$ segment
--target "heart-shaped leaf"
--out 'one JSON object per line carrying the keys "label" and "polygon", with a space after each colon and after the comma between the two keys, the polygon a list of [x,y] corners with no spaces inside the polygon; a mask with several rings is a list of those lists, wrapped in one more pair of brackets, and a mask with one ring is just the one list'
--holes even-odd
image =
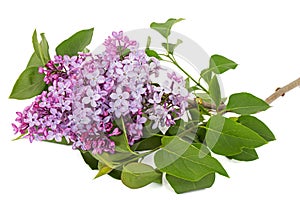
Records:
{"label": "heart-shaped leaf", "polygon": [[150,26],[153,29],[159,32],[163,37],[168,38],[169,34],[170,36],[171,29],[174,24],[183,20],[185,19],[181,18],[177,19],[171,18],[169,19],[164,23],[160,23],[152,22]]}

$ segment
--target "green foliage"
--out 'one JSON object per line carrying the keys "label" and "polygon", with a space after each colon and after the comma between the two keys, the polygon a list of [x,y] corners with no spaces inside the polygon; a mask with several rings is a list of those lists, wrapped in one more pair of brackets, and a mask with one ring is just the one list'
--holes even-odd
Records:
{"label": "green foliage", "polygon": [[166,135],[170,136],[174,136],[178,134],[185,129],[183,127],[182,129],[184,122],[181,118],[180,120],[177,120],[175,124],[169,128],[167,132],[166,131]]}
{"label": "green foliage", "polygon": [[44,33],[39,34],[41,35],[42,41],[40,42],[38,41],[37,34],[36,30],[35,30],[32,37],[32,41],[34,50],[36,55],[44,66],[50,59],[49,51],[49,47],[46,38]]}
{"label": "green foliage", "polygon": [[98,178],[111,172],[113,169],[107,166],[101,162],[98,162],[98,170],[99,170],[97,174],[94,179]]}
{"label": "green foliage", "polygon": [[86,151],[80,150],[81,155],[87,165],[93,170],[97,170],[98,168],[98,160],[93,157],[91,153],[92,152],[88,152]]}
{"label": "green foliage", "polygon": [[[175,192],[179,194],[211,187],[215,180],[215,173],[229,177],[226,171],[218,160],[212,156],[212,152],[229,158],[241,161],[252,161],[258,159],[256,148],[276,139],[271,131],[262,121],[251,115],[268,109],[269,105],[254,95],[244,92],[231,95],[226,106],[226,99],[222,95],[218,79],[220,74],[237,67],[235,62],[221,55],[211,55],[209,62],[209,67],[201,71],[200,75],[201,79],[197,81],[175,60],[174,51],[183,41],[178,38],[176,43],[169,43],[169,38],[173,25],[183,20],[182,18],[176,19],[172,18],[163,23],[154,22],[149,26],[164,37],[166,41],[162,43],[166,53],[159,53],[151,48],[151,38],[148,37],[145,52],[149,57],[154,57],[162,62],[172,63],[182,71],[187,77],[185,86],[188,91],[194,94],[196,98],[189,101],[186,116],[182,119],[177,119],[174,124],[165,131],[157,129],[152,130],[150,120],[143,126],[143,138],[131,146],[128,143],[126,126],[123,118],[115,120],[113,124],[118,126],[122,132],[120,135],[109,137],[115,144],[115,153],[94,154],[86,151],[79,150],[86,164],[93,170],[98,170],[95,178],[107,175],[122,181],[128,187],[133,189],[143,187],[153,182],[162,183],[163,173]],[[44,34],[40,34],[41,41],[38,40],[37,31],[33,32],[32,40],[34,49],[26,68],[16,82],[9,98],[20,99],[29,99],[39,94],[48,87],[43,81],[44,75],[38,73],[38,68],[45,65],[50,59],[48,43]],[[77,32],[56,47],[56,54],[74,56],[81,52],[89,52],[88,46],[92,39],[94,28]],[[143,163],[143,158],[153,154],[155,166],[151,166]],[[131,53],[129,49],[117,47],[122,59]],[[73,145],[64,139],[60,143],[53,140],[48,142],[66,145]],[[206,82],[206,86],[202,86],[202,80]]]}
{"label": "green foliage", "polygon": [[238,155],[228,156],[228,158],[237,160],[242,161],[252,161],[258,159],[258,157],[257,152],[253,149],[243,148],[241,153],[237,154]]}
{"label": "green foliage", "polygon": [[180,194],[192,191],[208,188],[212,186],[215,180],[215,172],[204,177],[198,181],[193,182],[178,178],[174,176],[167,174],[166,177],[167,181],[169,182],[171,186],[177,194]]}
{"label": "green foliage", "polygon": [[38,57],[36,53],[34,52],[31,57],[30,60],[29,60],[26,68],[35,67],[39,67],[44,65]]}
{"label": "green foliage", "polygon": [[209,64],[209,68],[205,69],[202,70],[200,76],[209,84],[211,80],[212,76],[213,73],[217,74],[221,74],[229,70],[230,69],[235,69],[237,66],[237,64],[233,61],[223,56],[219,55],[212,55],[210,58]]}
{"label": "green foliage", "polygon": [[37,33],[35,29],[32,38],[33,48],[34,46],[34,52],[30,58],[27,65],[26,69],[22,72],[15,83],[9,98],[14,99],[22,100],[31,98],[36,96],[40,94],[46,87],[44,80],[44,74],[40,74],[38,71],[38,68],[45,65],[50,59],[48,42],[47,41],[44,33],[40,34],[42,39],[40,43],[38,40]]}
{"label": "green foliage", "polygon": [[145,54],[146,52],[147,56],[152,57],[154,57],[159,60],[163,60],[162,59],[156,51],[149,49],[145,49]]}
{"label": "green foliage", "polygon": [[157,58],[155,59],[161,60],[162,60],[162,59],[156,51],[149,48],[151,43],[151,37],[149,36],[148,35],[146,47],[145,50],[145,54],[146,52],[147,56]]}
{"label": "green foliage", "polygon": [[19,77],[15,83],[9,98],[14,99],[22,100],[31,98],[36,96],[40,94],[45,89],[46,85],[43,79],[44,79],[44,74],[40,74],[38,71],[38,67],[29,67],[24,70]]}
{"label": "green foliage", "polygon": [[214,76],[211,80],[209,84],[209,94],[213,101],[216,106],[216,108],[218,108],[221,102],[221,95],[220,86],[218,80],[216,76]]}
{"label": "green foliage", "polygon": [[41,50],[42,54],[43,57],[46,62],[45,64],[50,60],[49,47],[49,46],[44,33],[41,33],[40,35],[42,39],[40,43]]}
{"label": "green foliage", "polygon": [[159,32],[163,37],[168,38],[171,32],[171,29],[174,24],[179,22],[185,19],[181,18],[177,19],[171,18],[169,19],[164,23],[160,23],[152,22],[150,26],[153,29]]}
{"label": "green foliage", "polygon": [[92,28],[90,29],[82,30],[74,34],[70,37],[61,43],[56,47],[56,54],[59,55],[63,55],[74,56],[78,54],[78,52],[83,52],[85,48],[89,45],[92,39],[94,28]]}
{"label": "green foliage", "polygon": [[253,116],[245,115],[247,116],[241,116],[238,118],[238,122],[256,132],[257,133],[267,141],[272,141],[276,139],[271,130],[261,121],[255,117]]}
{"label": "green foliage", "polygon": [[229,101],[226,108],[227,111],[232,112],[239,114],[245,115],[254,114],[258,112],[267,110],[270,106],[264,101],[253,95],[252,94],[243,92],[244,93],[239,93],[233,94],[229,97]]}
{"label": "green foliage", "polygon": [[173,54],[176,47],[182,43],[183,43],[183,41],[179,39],[176,40],[178,41],[174,44],[170,43],[162,43],[162,46],[166,49],[169,54]]}
{"label": "green foliage", "polygon": [[160,146],[161,146],[161,136],[156,135],[146,138],[144,138],[141,140],[135,143],[131,148],[132,149],[135,151],[140,151],[151,150],[156,148]]}
{"label": "green foliage", "polygon": [[117,136],[114,136],[110,137],[113,142],[114,140],[116,147],[116,151],[119,152],[132,152],[130,146],[129,147],[127,138],[126,133],[123,133]]}
{"label": "green foliage", "polygon": [[208,155],[206,148],[203,146],[199,149],[195,147],[189,143],[183,140],[176,136],[166,136],[162,138],[162,146],[160,150],[155,154],[154,158],[155,164],[159,170],[166,173],[179,178],[190,181],[199,181],[207,175],[216,172],[224,176],[229,177],[227,173],[220,163],[214,158]]}
{"label": "green foliage", "polygon": [[145,186],[153,182],[157,179],[161,179],[162,175],[162,174],[154,170],[151,166],[141,163],[131,163],[125,166],[124,167],[121,177],[122,182],[128,187],[134,189],[140,188]]}
{"label": "green foliage", "polygon": [[120,180],[121,180],[121,176],[123,168],[121,167],[114,169],[110,172],[109,171],[108,175],[115,179]]}
{"label": "green foliage", "polygon": [[208,68],[204,69],[203,69],[200,74],[201,78],[203,78],[206,82],[207,83],[209,84],[211,80],[212,74],[212,70]]}
{"label": "green foliage", "polygon": [[228,119],[220,115],[216,115],[211,117],[206,127],[207,131],[205,140],[209,148],[211,148],[213,152],[221,155],[230,156],[238,154],[242,152],[243,148],[255,148],[263,145],[268,142],[258,134],[249,128],[238,123],[230,119]]}
{"label": "green foliage", "polygon": [[219,55],[212,55],[210,59],[209,68],[212,71],[216,74],[221,74],[225,72],[230,69],[234,69],[236,68],[238,64],[237,64],[233,61],[223,56]]}

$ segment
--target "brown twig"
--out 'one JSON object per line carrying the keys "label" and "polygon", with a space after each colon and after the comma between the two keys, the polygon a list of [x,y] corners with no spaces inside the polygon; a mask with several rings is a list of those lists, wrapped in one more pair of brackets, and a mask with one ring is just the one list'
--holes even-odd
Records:
{"label": "brown twig", "polygon": [[281,88],[277,88],[275,92],[266,99],[265,102],[267,102],[269,104],[271,103],[281,96],[282,96],[286,95],[284,94],[295,88],[298,86],[300,86],[300,78],[297,79],[292,82]]}
{"label": "brown twig", "polygon": [[[215,104],[211,103],[205,102],[200,98],[196,98],[195,100],[190,100],[189,102],[190,108],[195,108],[197,104],[201,105],[205,108],[209,110],[215,110],[217,109]],[[218,112],[223,110],[227,107],[226,106],[222,101],[218,108]]]}

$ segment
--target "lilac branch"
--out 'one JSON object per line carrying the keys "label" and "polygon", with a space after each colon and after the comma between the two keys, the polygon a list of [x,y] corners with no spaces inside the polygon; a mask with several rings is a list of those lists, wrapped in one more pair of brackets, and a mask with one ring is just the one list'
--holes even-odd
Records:
{"label": "lilac branch", "polygon": [[277,90],[264,101],[269,104],[271,103],[281,96],[282,96],[286,95],[284,94],[295,88],[298,86],[300,86],[300,78],[299,78],[295,80],[285,86],[281,88],[275,89]]}

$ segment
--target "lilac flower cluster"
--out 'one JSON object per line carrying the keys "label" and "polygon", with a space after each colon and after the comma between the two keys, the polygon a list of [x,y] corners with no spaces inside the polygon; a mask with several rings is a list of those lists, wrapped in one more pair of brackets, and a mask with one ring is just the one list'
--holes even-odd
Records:
{"label": "lilac flower cluster", "polygon": [[74,56],[70,58],[69,56],[65,55],[63,56],[59,55],[54,57],[54,60],[50,60],[45,66],[46,67],[40,67],[39,69],[39,73],[43,74],[44,72],[45,76],[44,81],[47,84],[52,84],[56,79],[56,81],[60,78],[67,79],[72,76],[77,68],[80,67],[81,63],[85,60],[85,57],[90,54],[78,53],[79,56]]}
{"label": "lilac flower cluster", "polygon": [[149,118],[152,122],[152,128],[154,129],[160,126],[162,127],[166,126],[169,127],[175,124],[175,121],[182,117],[185,112],[186,108],[188,105],[187,101],[189,94],[185,86],[185,82],[182,76],[179,76],[174,72],[166,74],[170,80],[166,80],[162,86],[157,87],[152,85],[151,92],[149,95],[150,99],[148,100],[149,108],[146,112],[148,114]]}
{"label": "lilac flower cluster", "polygon": [[[52,140],[61,141],[63,137],[72,143],[74,148],[90,151],[97,155],[103,152],[115,153],[115,143],[111,137],[126,133],[130,146],[143,137],[143,128],[148,120],[153,129],[172,126],[177,119],[181,118],[185,111],[189,94],[185,87],[185,81],[175,73],[168,73],[168,81],[160,85],[152,83],[152,77],[157,77],[162,69],[157,59],[147,56],[143,50],[139,50],[136,41],[132,41],[121,32],[113,32],[112,36],[105,40],[104,44],[107,49],[100,55],[80,54],[71,58],[67,56],[56,56],[54,61],[49,61],[45,67],[39,69],[40,73],[45,73],[45,81],[49,86],[48,90],[37,96],[33,104],[25,109],[23,113],[19,112],[16,120],[20,125],[13,124],[13,129],[31,140]],[[115,122],[122,120],[122,125]]]}
{"label": "lilac flower cluster", "polygon": [[74,124],[72,120],[72,105],[73,85],[72,81],[68,78],[74,68],[80,66],[84,59],[84,56],[75,56],[71,58],[67,56],[56,56],[54,61],[49,61],[43,69],[42,66],[39,70],[40,73],[45,73],[44,81],[49,84],[48,91],[43,91],[42,94],[38,95],[30,106],[26,107],[23,112],[17,112],[18,117],[15,119],[20,125],[12,124],[15,133],[20,132],[25,138],[29,138],[30,142],[34,140],[52,140],[54,139],[58,142],[62,141],[63,136],[68,141],[74,141],[76,138],[76,133],[74,129]]}

